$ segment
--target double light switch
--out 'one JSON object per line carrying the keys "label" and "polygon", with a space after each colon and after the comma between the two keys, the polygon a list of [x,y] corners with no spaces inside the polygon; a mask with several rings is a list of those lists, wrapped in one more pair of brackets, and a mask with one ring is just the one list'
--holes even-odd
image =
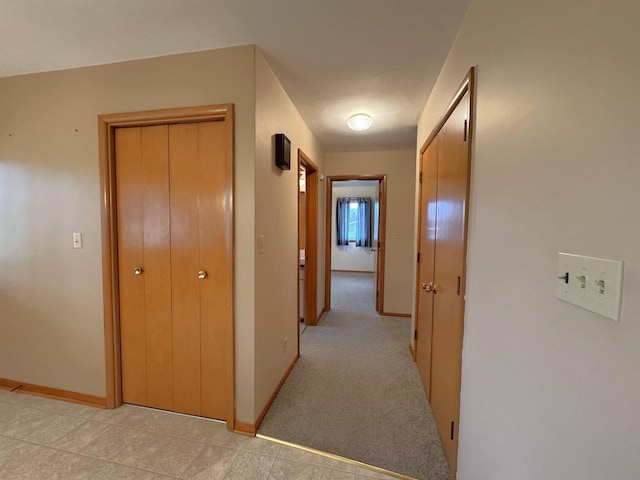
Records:
{"label": "double light switch", "polygon": [[620,311],[622,296],[623,274],[623,261],[611,260],[563,253],[559,253],[557,269],[557,282],[556,297],[619,322]]}

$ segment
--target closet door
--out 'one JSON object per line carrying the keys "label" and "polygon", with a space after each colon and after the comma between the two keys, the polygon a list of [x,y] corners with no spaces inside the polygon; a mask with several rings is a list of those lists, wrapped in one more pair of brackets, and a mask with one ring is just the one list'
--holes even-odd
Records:
{"label": "closet door", "polygon": [[173,409],[171,313],[171,282],[169,250],[170,244],[169,209],[168,126],[118,128],[115,133],[118,232],[121,350],[123,402],[165,409]]}
{"label": "closet door", "polygon": [[225,121],[119,128],[115,132],[119,278],[121,363],[123,402],[226,420],[233,420],[233,321],[232,317],[233,287],[233,266],[231,201],[232,189],[229,155],[229,128]]}
{"label": "closet door", "polygon": [[232,418],[233,354],[232,350],[233,340],[231,312],[232,304],[232,247],[227,234],[233,227],[227,212],[230,200],[230,186],[227,181],[225,127],[223,121],[169,125],[169,157],[171,204],[171,295],[173,326],[174,372],[174,411],[216,418]]}
{"label": "closet door", "polygon": [[420,225],[420,241],[419,245],[420,261],[418,268],[418,284],[417,295],[418,299],[417,318],[416,361],[419,373],[428,398],[430,394],[433,315],[434,296],[432,292],[434,275],[437,206],[438,162],[439,137],[436,137],[422,155],[421,162],[421,190],[419,227]]}
{"label": "closet door", "polygon": [[432,349],[430,401],[454,479],[457,460],[464,310],[467,209],[469,178],[469,153],[466,128],[468,124],[469,94],[465,94],[438,134],[437,206],[435,236]]}

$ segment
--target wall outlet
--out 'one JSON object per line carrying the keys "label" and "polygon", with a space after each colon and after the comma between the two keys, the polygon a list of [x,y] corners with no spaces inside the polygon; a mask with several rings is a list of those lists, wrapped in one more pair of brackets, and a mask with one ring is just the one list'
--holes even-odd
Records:
{"label": "wall outlet", "polygon": [[286,354],[287,352],[287,347],[288,337],[284,337],[283,344],[283,353]]}

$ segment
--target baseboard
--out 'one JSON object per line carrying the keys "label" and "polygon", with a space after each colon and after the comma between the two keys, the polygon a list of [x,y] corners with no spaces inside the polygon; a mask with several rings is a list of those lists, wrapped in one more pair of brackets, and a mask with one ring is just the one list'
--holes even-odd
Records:
{"label": "baseboard", "polygon": [[368,274],[372,274],[375,272],[373,271],[368,271],[354,270],[350,270],[332,269],[331,272],[348,273],[357,273]]}
{"label": "baseboard", "polygon": [[412,358],[414,362],[416,361],[415,350],[414,352],[413,346],[410,342],[409,346],[409,350]]}
{"label": "baseboard", "polygon": [[49,387],[26,383],[8,379],[0,378],[0,387],[2,387],[34,395],[55,399],[101,408],[106,408],[107,402],[106,398]]}
{"label": "baseboard", "polygon": [[299,355],[296,356],[286,371],[266,404],[257,419],[255,425],[255,432],[259,428],[265,416],[279,392],[292,370],[299,359]]}
{"label": "baseboard", "polygon": [[257,430],[256,425],[248,423],[236,421],[234,428],[234,432],[237,433],[254,437]]}
{"label": "baseboard", "polygon": [[379,312],[379,315],[384,316],[388,316],[406,318],[411,318],[411,314],[400,313],[384,312]]}

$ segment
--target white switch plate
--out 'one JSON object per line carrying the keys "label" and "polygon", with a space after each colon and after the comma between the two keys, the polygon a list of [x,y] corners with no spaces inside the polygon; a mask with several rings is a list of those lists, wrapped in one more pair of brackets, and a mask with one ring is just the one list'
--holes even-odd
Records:
{"label": "white switch plate", "polygon": [[557,268],[557,284],[556,297],[619,322],[622,295],[623,279],[623,261],[589,257],[559,252]]}
{"label": "white switch plate", "polygon": [[259,254],[263,254],[265,251],[265,239],[264,235],[259,235],[258,240],[258,252]]}
{"label": "white switch plate", "polygon": [[80,233],[73,233],[73,248],[76,249],[81,249],[82,247],[82,234]]}

